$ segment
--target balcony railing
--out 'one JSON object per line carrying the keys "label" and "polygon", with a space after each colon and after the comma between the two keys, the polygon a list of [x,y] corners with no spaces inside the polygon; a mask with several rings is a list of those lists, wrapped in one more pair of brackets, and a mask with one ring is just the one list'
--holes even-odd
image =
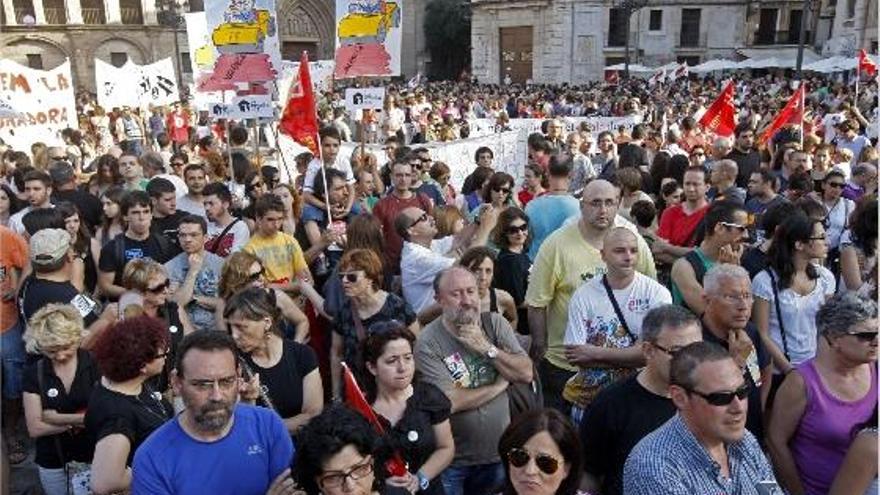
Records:
{"label": "balcony railing", "polygon": [[123,24],[143,24],[143,17],[142,12],[140,8],[120,8],[121,20]]}
{"label": "balcony railing", "polygon": [[52,25],[62,25],[67,23],[65,8],[61,7],[44,7],[44,11],[46,23]]}
{"label": "balcony railing", "polygon": [[106,22],[105,12],[103,8],[82,8],[81,11],[84,24],[105,24]]}

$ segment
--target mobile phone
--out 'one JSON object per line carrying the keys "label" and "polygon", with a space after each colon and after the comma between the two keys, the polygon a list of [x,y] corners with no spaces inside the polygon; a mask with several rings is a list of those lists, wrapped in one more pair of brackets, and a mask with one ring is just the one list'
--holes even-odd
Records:
{"label": "mobile phone", "polygon": [[758,495],[785,495],[784,491],[781,488],[776,481],[770,480],[766,480],[757,482],[755,486]]}

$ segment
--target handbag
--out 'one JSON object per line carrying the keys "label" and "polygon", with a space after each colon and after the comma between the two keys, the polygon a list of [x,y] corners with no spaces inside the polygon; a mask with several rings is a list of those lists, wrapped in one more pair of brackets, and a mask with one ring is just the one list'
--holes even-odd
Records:
{"label": "handbag", "polygon": [[[60,439],[57,434],[53,436],[56,452],[64,467],[65,475],[67,479],[67,491],[68,495],[90,495],[93,493],[91,489],[91,464],[77,461],[65,461],[65,457],[61,445]],[[44,375],[45,358],[41,358],[37,366],[37,377],[41,395],[46,391]]]}

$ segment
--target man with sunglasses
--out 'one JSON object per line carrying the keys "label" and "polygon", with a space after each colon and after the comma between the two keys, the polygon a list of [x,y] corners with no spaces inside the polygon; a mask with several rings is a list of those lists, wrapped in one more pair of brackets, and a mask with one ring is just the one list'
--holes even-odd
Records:
{"label": "man with sunglasses", "polygon": [[743,378],[739,365],[729,353],[717,344],[709,342],[694,342],[675,353],[671,359],[669,395],[679,413],[639,442],[628,456],[623,473],[623,493],[630,495],[735,493],[742,495],[760,495],[778,488],[772,469],[756,439],[745,427],[751,386]]}
{"label": "man with sunglasses", "polygon": [[290,477],[289,468],[294,452],[293,444],[280,417],[271,409],[243,403],[253,401],[258,393],[257,376],[250,383],[244,382],[240,374],[235,343],[227,333],[213,331],[197,331],[184,338],[178,351],[172,381],[175,395],[181,397],[186,408],[175,418],[157,429],[137,450],[132,467],[132,494],[208,493],[232,493],[246,495],[293,495],[295,487]]}
{"label": "man with sunglasses", "polygon": [[638,374],[610,386],[601,392],[586,411],[580,426],[581,441],[584,448],[584,480],[581,487],[588,491],[605,495],[621,495],[623,491],[623,466],[632,448],[643,438],[675,415],[676,409],[669,396],[669,369],[672,356],[680,349],[690,344],[701,340],[701,331],[698,319],[688,310],[677,305],[668,304],[654,308],[646,314],[642,323],[639,347],[646,364]]}
{"label": "man with sunglasses", "polygon": [[415,148],[407,158],[413,168],[413,180],[411,188],[416,193],[424,194],[430,198],[435,206],[442,206],[446,204],[444,196],[438,187],[433,183],[423,181],[432,162],[428,148]]}
{"label": "man with sunglasses", "polygon": [[716,264],[706,274],[704,280],[704,292],[705,310],[701,319],[703,340],[715,343],[727,349],[742,370],[743,377],[750,387],[749,399],[751,406],[748,411],[746,427],[760,443],[764,443],[763,413],[763,405],[769,393],[772,373],[771,361],[756,326],[751,320],[752,300],[752,291],[750,278],[748,272],[740,266],[728,264]]}
{"label": "man with sunglasses", "polygon": [[703,314],[705,307],[703,296],[703,279],[707,271],[717,263],[728,263],[739,264],[744,248],[744,243],[748,241],[747,221],[748,217],[742,204],[729,201],[720,201],[712,204],[708,209],[703,220],[705,237],[698,247],[690,251],[683,257],[676,260],[671,269],[671,291],[674,303],[684,305],[696,314]]}

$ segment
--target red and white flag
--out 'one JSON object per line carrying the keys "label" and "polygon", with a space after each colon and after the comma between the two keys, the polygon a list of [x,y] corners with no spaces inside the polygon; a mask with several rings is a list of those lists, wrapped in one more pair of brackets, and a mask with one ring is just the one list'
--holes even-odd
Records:
{"label": "red and white flag", "polygon": [[724,88],[717,98],[706,111],[700,119],[699,124],[709,131],[721,136],[730,136],[734,134],[735,126],[735,110],[734,101],[735,85],[732,79]]}
{"label": "red and white flag", "polygon": [[858,64],[858,68],[860,73],[864,73],[871,77],[877,75],[878,70],[877,65],[868,55],[864,49],[859,50]]}
{"label": "red and white flag", "polygon": [[801,83],[797,90],[791,97],[788,102],[761,136],[759,142],[763,144],[773,137],[776,132],[784,126],[793,124],[802,127],[804,112],[804,101],[805,84]]}
{"label": "red and white flag", "polygon": [[648,86],[654,86],[659,83],[664,82],[666,78],[666,72],[665,68],[661,68],[652,75],[648,80]]}
{"label": "red and white flag", "polygon": [[288,94],[288,99],[278,126],[279,131],[291,137],[298,143],[308,148],[313,155],[319,156],[318,135],[318,124],[315,98],[309,68],[309,62],[307,52],[303,52],[298,71],[298,75],[291,84]]}

